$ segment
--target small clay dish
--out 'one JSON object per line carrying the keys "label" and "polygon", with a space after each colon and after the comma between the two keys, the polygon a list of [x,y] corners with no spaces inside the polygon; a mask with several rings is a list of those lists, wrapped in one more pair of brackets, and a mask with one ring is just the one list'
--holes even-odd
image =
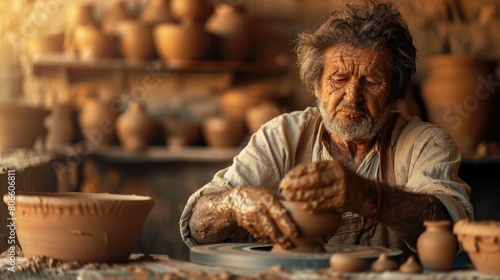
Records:
{"label": "small clay dish", "polygon": [[[45,256],[64,261],[95,262],[114,263],[127,261],[136,244],[144,226],[147,217],[154,204],[154,200],[146,196],[125,195],[102,193],[38,193],[19,193],[15,194],[16,219],[16,233],[21,247],[26,257],[39,256]],[[4,195],[3,199],[6,204],[11,205],[12,196]]]}
{"label": "small clay dish", "polygon": [[287,201],[280,201],[288,211],[292,218],[299,228],[299,237],[292,239],[292,243],[296,246],[289,250],[285,250],[278,246],[273,246],[272,252],[281,252],[285,251],[300,252],[327,252],[322,245],[328,242],[328,238],[336,232],[341,222],[341,214],[333,211],[324,211],[312,214],[303,209],[303,203]]}
{"label": "small clay dish", "polygon": [[365,259],[349,255],[350,254],[334,253],[330,258],[330,269],[334,271],[343,272],[360,272],[366,270],[368,266]]}
{"label": "small clay dish", "polygon": [[472,221],[464,219],[457,222],[453,229],[454,234],[455,234],[477,270],[481,272],[497,275],[500,275],[500,221]]}

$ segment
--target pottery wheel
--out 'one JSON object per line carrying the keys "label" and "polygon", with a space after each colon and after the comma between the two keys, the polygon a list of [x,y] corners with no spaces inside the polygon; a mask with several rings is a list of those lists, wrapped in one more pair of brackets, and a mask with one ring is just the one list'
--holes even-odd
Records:
{"label": "pottery wheel", "polygon": [[287,269],[320,269],[329,267],[329,259],[332,254],[337,253],[344,253],[367,260],[370,263],[376,260],[380,254],[385,253],[389,257],[401,264],[402,251],[376,247],[355,245],[335,246],[325,245],[326,252],[298,253],[300,252],[271,252],[272,245],[259,243],[223,243],[221,244],[214,244],[197,246],[190,249],[190,261],[205,265],[230,268],[256,270],[261,270],[266,269],[274,265],[280,265]]}

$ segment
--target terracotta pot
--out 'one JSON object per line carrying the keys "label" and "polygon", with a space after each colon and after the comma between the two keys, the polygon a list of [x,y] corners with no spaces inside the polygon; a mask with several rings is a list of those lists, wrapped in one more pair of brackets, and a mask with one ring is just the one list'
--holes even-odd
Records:
{"label": "terracotta pot", "polygon": [[140,15],[140,20],[144,22],[149,24],[154,25],[162,23],[170,23],[174,21],[174,20],[171,14],[170,4],[170,0],[151,0],[145,8]]}
{"label": "terracotta pot", "polygon": [[218,49],[220,51],[219,55],[226,60],[235,60],[233,61],[243,60],[247,58],[250,48],[250,39],[248,29],[248,21],[244,10],[239,6],[235,6],[227,4],[218,4],[216,7],[215,12],[208,20],[205,26],[206,30],[210,33],[216,35],[220,38]]}
{"label": "terracotta pot", "polygon": [[419,237],[417,241],[417,249],[420,261],[425,270],[434,271],[451,271],[455,257],[458,251],[458,245],[457,240],[451,231],[451,221],[425,221],[423,225],[427,228]]}
{"label": "terracotta pot", "polygon": [[214,7],[211,1],[205,0],[171,0],[172,15],[178,20],[182,22],[194,22],[204,24],[214,11]]}
{"label": "terracotta pot", "polygon": [[41,54],[60,53],[64,51],[63,45],[64,45],[64,33],[56,33],[48,35],[39,37],[34,39],[29,42],[29,52],[33,55]]}
{"label": "terracotta pot", "polygon": [[155,56],[155,52],[152,29],[150,25],[141,21],[135,20],[118,21],[116,30],[120,36],[120,49],[123,56],[128,60],[136,61],[151,59]]}
{"label": "terracotta pot", "polygon": [[44,120],[50,113],[50,111],[43,108],[12,101],[0,102],[0,150],[12,148],[19,148],[23,147],[28,148],[32,148],[36,140],[43,135],[47,131],[44,127]]}
{"label": "terracotta pot", "polygon": [[373,272],[377,272],[394,271],[398,270],[398,266],[397,262],[391,259],[384,253],[379,256],[379,257],[376,261],[371,264],[370,269]]}
{"label": "terracotta pot", "polygon": [[410,256],[405,263],[402,264],[399,269],[399,272],[402,273],[417,274],[422,272],[423,270],[422,266],[417,262],[413,256]]}
{"label": "terracotta pot", "polygon": [[125,112],[118,117],[116,125],[118,139],[119,139],[123,149],[129,152],[138,152],[146,150],[150,144],[150,142],[154,132],[155,124],[154,120],[149,117],[146,112],[143,104],[138,102],[131,102]]}
{"label": "terracotta pot", "polygon": [[267,102],[248,108],[245,115],[245,120],[250,133],[254,133],[264,124],[277,116],[281,114],[280,108],[275,104],[270,102]]}
{"label": "terracotta pot", "polygon": [[72,107],[67,105],[55,105],[52,109],[50,114],[46,120],[45,125],[48,131],[48,133],[45,142],[47,148],[52,149],[63,146],[68,145],[72,143],[75,137],[76,131],[74,119],[74,112]]}
{"label": "terracotta pot", "polygon": [[272,252],[290,251],[295,252],[326,252],[323,246],[326,242],[327,244],[329,236],[334,234],[340,225],[341,221],[341,214],[331,211],[326,211],[312,214],[302,209],[302,203],[287,201],[282,201],[283,206],[287,209],[292,218],[299,228],[299,235],[297,238],[291,239],[295,247],[289,250],[284,250],[278,245],[273,246]]}
{"label": "terracotta pot", "polygon": [[427,59],[428,75],[422,87],[422,94],[426,107],[429,120],[433,123],[441,127],[451,135],[457,144],[460,151],[464,157],[469,158],[473,156],[476,145],[482,140],[491,136],[491,131],[496,132],[494,128],[498,127],[497,115],[498,99],[497,93],[491,79],[494,75],[495,63],[468,56],[438,56]]}
{"label": "terracotta pot", "polygon": [[367,266],[367,262],[365,259],[347,254],[339,253],[334,253],[330,258],[330,269],[334,271],[343,272],[360,272],[366,270]]}
{"label": "terracotta pot", "polygon": [[[34,256],[46,256],[64,261],[97,262],[113,263],[126,261],[134,248],[143,229],[147,217],[154,204],[154,200],[146,196],[124,195],[100,193],[38,193],[19,193],[15,195],[16,215],[16,233],[24,254],[28,258]],[[7,194],[2,198],[6,204],[12,203]]]}
{"label": "terracotta pot", "polygon": [[111,101],[102,101],[95,98],[89,98],[84,102],[82,107],[78,116],[78,123],[83,136],[88,142],[94,146],[104,146],[113,144],[116,140],[115,124],[118,114]]}
{"label": "terracotta pot", "polygon": [[202,59],[208,51],[210,44],[210,35],[206,32],[202,26],[190,23],[180,24],[171,24],[170,23],[157,25],[154,29],[153,33],[155,46],[161,58],[168,61],[171,60],[180,60],[189,61]]}
{"label": "terracotta pot", "polygon": [[172,146],[182,146],[195,145],[199,143],[201,132],[200,124],[196,122],[183,121],[172,117],[168,117],[165,123],[165,128],[167,140],[167,145]]}
{"label": "terracotta pot", "polygon": [[89,3],[75,3],[70,6],[67,14],[64,32],[65,38],[64,47],[67,52],[74,53],[76,52],[76,46],[74,40],[74,33],[76,28],[81,25],[97,27],[98,25],[94,18],[94,6]]}
{"label": "terracotta pot", "polygon": [[202,122],[202,132],[205,140],[208,146],[213,147],[233,147],[238,146],[241,142],[244,136],[245,131],[244,127],[244,123],[238,120],[231,119],[223,117],[209,117]]}
{"label": "terracotta pot", "polygon": [[245,86],[235,87],[226,90],[220,95],[219,100],[223,114],[228,117],[245,121],[246,115],[248,109],[259,104],[263,99],[259,96],[253,94],[251,90]]}
{"label": "terracotta pot", "polygon": [[95,27],[89,26],[79,25],[75,30],[74,38],[77,52],[80,58],[84,60],[109,57],[113,57],[117,55],[118,51],[118,36],[103,33],[100,29]]}
{"label": "terracotta pot", "polygon": [[129,19],[132,19],[133,17],[132,13],[128,9],[124,1],[115,1],[107,10],[104,16],[101,24],[101,28],[105,33],[109,33],[113,34],[117,32],[116,30],[118,22]]}
{"label": "terracotta pot", "polygon": [[460,220],[455,225],[453,231],[456,235],[459,241],[470,258],[474,266],[478,271],[495,275],[500,276],[500,221],[478,221]]}

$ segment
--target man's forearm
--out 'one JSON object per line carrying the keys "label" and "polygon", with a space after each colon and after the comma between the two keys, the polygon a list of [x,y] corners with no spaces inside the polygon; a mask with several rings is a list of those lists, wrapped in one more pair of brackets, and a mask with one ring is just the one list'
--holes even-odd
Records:
{"label": "man's forearm", "polygon": [[210,194],[202,196],[199,198],[195,205],[189,221],[189,229],[191,237],[199,244],[219,243],[230,239],[234,241],[240,241],[243,237],[244,233],[227,213],[227,211],[221,211],[220,206],[221,208],[224,193],[218,193],[216,194]]}
{"label": "man's forearm", "polygon": [[426,220],[452,220],[447,210],[438,198],[432,195],[407,192],[396,188],[390,187],[384,184],[380,184],[380,213],[378,214],[377,221],[387,226],[399,234],[410,244],[414,247],[419,236],[424,230],[423,222]]}

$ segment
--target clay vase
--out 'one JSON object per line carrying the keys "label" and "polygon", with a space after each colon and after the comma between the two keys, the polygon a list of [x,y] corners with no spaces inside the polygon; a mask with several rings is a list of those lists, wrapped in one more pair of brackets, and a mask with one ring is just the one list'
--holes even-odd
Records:
{"label": "clay vase", "polygon": [[113,144],[116,140],[115,124],[118,114],[111,101],[102,101],[95,98],[89,98],[83,103],[78,116],[78,123],[82,134],[85,140],[89,142],[92,145],[98,147],[105,146]]}
{"label": "clay vase", "polygon": [[420,261],[425,270],[434,271],[449,271],[452,269],[454,260],[458,250],[458,245],[457,240],[451,231],[451,221],[425,221],[423,225],[427,228],[419,237],[417,241],[417,249]]}
{"label": "clay vase", "polygon": [[[25,257],[44,256],[64,261],[115,263],[127,261],[135,247],[144,227],[149,213],[154,205],[154,200],[149,196],[126,195],[103,193],[85,193],[71,192],[43,193],[39,192],[25,193],[15,194],[16,217],[16,234]],[[12,202],[10,196],[4,195],[3,200],[9,206]]]}
{"label": "clay vase", "polygon": [[150,142],[154,132],[155,124],[154,120],[149,117],[146,112],[143,104],[139,102],[131,102],[125,112],[118,117],[116,125],[117,135],[123,149],[128,152],[140,152],[146,150],[150,144]]}
{"label": "clay vase", "polygon": [[57,53],[61,53],[65,50],[63,49],[64,41],[64,33],[57,33],[35,38],[29,42],[29,51],[31,55],[46,54]]}
{"label": "clay vase", "polygon": [[471,221],[467,219],[462,219],[455,224],[453,231],[456,235],[459,241],[470,258],[474,266],[478,271],[498,276],[500,276],[500,221]]}
{"label": "clay vase", "polygon": [[120,38],[120,50],[122,55],[129,61],[138,61],[152,59],[155,55],[155,49],[154,47],[152,30],[150,25],[141,21],[135,20],[125,20],[117,23],[116,30]]}
{"label": "clay vase", "polygon": [[116,30],[118,22],[129,19],[132,19],[133,17],[132,13],[128,9],[124,1],[115,1],[109,8],[106,12],[104,16],[101,24],[101,28],[105,33],[109,33],[114,34],[118,30]]}
{"label": "clay vase", "polygon": [[140,20],[148,24],[153,25],[164,23],[168,23],[175,22],[171,14],[170,0],[151,0],[141,13],[140,16]]}
{"label": "clay vase", "polygon": [[45,142],[46,146],[49,150],[54,149],[59,147],[63,147],[72,143],[75,137],[76,133],[74,118],[74,112],[71,106],[67,105],[55,105],[52,109],[50,114],[46,120],[45,125],[48,131],[48,133]]}
{"label": "clay vase", "polygon": [[240,121],[224,117],[219,117],[213,116],[205,119],[202,123],[202,133],[206,142],[208,146],[213,147],[234,147],[238,146],[241,142],[244,136],[245,131],[244,127],[244,123]]}
{"label": "clay vase", "polygon": [[94,6],[89,3],[75,3],[70,6],[66,19],[64,31],[65,38],[64,45],[64,49],[69,53],[76,53],[76,46],[74,40],[74,33],[76,28],[81,25],[97,27],[98,25],[94,18]]}
{"label": "clay vase", "polygon": [[160,57],[168,62],[173,61],[193,61],[202,59],[208,51],[210,44],[210,35],[204,30],[203,26],[195,24],[191,22],[176,24],[166,23],[157,25],[153,31],[154,41],[156,49]]}
{"label": "clay vase", "polygon": [[342,215],[333,211],[326,211],[312,214],[302,209],[302,203],[298,202],[284,201],[280,201],[287,210],[293,220],[297,225],[299,229],[299,237],[291,239],[294,246],[291,250],[286,250],[277,245],[273,245],[272,252],[327,252],[322,245],[328,242],[329,237],[335,233],[340,225]]}
{"label": "clay vase", "polygon": [[439,126],[449,133],[455,141],[463,157],[470,158],[474,155],[475,148],[480,141],[495,136],[498,125],[498,115],[497,111],[498,103],[497,91],[492,80],[496,63],[470,56],[443,56],[430,57],[427,61],[428,75],[422,86],[422,95],[426,108],[429,121]]}
{"label": "clay vase", "polygon": [[276,104],[269,102],[264,102],[264,103],[248,108],[246,112],[245,117],[246,124],[250,133],[255,133],[261,126],[275,117],[281,114],[280,108]]}
{"label": "clay vase", "polygon": [[219,56],[221,56],[224,60],[239,61],[247,58],[250,48],[250,39],[248,29],[248,21],[244,9],[240,6],[235,6],[223,3],[216,6],[215,11],[207,21],[205,27],[208,32],[219,37],[219,41],[218,50],[220,50]]}
{"label": "clay vase", "polygon": [[211,1],[205,0],[172,0],[171,4],[172,14],[174,18],[182,22],[194,22],[203,25],[211,15],[214,11],[214,7]]}
{"label": "clay vase", "polygon": [[118,53],[118,37],[110,34],[106,34],[96,27],[90,26],[80,25],[76,27],[74,35],[74,41],[79,58],[83,60],[92,60],[100,58],[108,58],[116,56]]}

